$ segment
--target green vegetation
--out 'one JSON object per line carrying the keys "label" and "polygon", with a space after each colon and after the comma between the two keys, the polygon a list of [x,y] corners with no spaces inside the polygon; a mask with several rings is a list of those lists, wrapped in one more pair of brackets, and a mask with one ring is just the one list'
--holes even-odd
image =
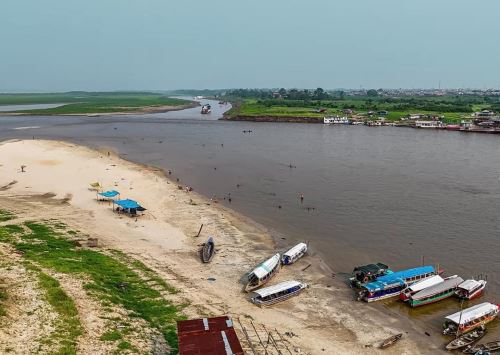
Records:
{"label": "green vegetation", "polygon": [[56,323],[56,328],[51,339],[44,340],[49,344],[55,341],[59,344],[59,349],[55,354],[76,354],[77,337],[82,334],[82,327],[74,301],[62,290],[58,281],[43,272],[38,268],[26,262],[27,268],[37,273],[40,287],[44,290],[47,301],[58,315],[58,319]]}
{"label": "green vegetation", "polygon": [[0,222],[3,222],[11,220],[15,218],[15,216],[9,212],[4,210],[1,210],[0,208]]}
{"label": "green vegetation", "polygon": [[233,108],[225,114],[228,118],[241,116],[254,117],[296,117],[317,119],[322,118],[326,115],[347,115],[354,115],[359,118],[376,118],[383,115],[389,120],[398,120],[411,114],[419,114],[442,117],[445,122],[455,122],[465,118],[469,118],[472,113],[483,109],[500,110],[500,97],[491,96],[439,96],[435,95],[421,96],[403,96],[397,97],[381,95],[375,90],[368,90],[365,96],[347,96],[344,91],[330,92],[319,88],[315,90],[279,89],[278,91],[241,89],[228,91],[223,98],[234,103]]}
{"label": "green vegetation", "polygon": [[0,105],[48,104],[66,104],[55,108],[15,111],[29,114],[38,115],[90,114],[97,113],[130,112],[146,107],[165,106],[176,106],[188,104],[189,101],[172,98],[166,96],[162,94],[147,92],[70,92],[66,93],[28,94],[0,94]]}
{"label": "green vegetation", "polygon": [[0,317],[5,316],[6,314],[6,312],[4,308],[3,304],[7,298],[7,293],[2,289],[0,289]]}
{"label": "green vegetation", "polygon": [[[175,306],[164,298],[160,292],[149,285],[148,280],[153,278],[154,272],[143,264],[138,262],[131,262],[140,269],[140,273],[148,273],[146,280],[125,263],[97,251],[80,248],[68,240],[64,230],[57,229],[50,225],[33,222],[25,222],[24,227],[16,226],[0,226],[0,242],[6,242],[11,244],[22,254],[27,265],[32,265],[33,270],[49,270],[59,273],[68,274],[83,280],[88,280],[84,287],[88,294],[102,302],[103,306],[114,305],[120,306],[129,311],[129,316],[142,318],[162,333],[165,339],[175,354],[177,348],[176,321],[184,318],[179,312],[181,306]],[[74,318],[76,311],[72,302],[59,287],[58,281],[43,273],[39,272],[40,285],[47,291],[47,300],[62,317],[64,323],[74,328],[73,332],[64,331],[65,336],[63,345],[67,346],[67,353],[71,353],[72,339],[79,334],[79,329]],[[160,282],[154,277],[154,281],[165,290],[172,293],[176,290],[159,278]],[[103,340],[119,340],[118,334],[108,332],[103,335]],[[129,343],[122,341],[118,348],[134,350]]]}
{"label": "green vegetation", "polygon": [[100,340],[103,341],[114,341],[122,339],[122,335],[119,331],[115,330],[111,331],[109,331],[100,336]]}

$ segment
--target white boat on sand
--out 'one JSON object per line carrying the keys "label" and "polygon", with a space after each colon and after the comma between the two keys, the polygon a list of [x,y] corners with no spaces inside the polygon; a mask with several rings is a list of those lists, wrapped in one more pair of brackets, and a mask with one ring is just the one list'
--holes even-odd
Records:
{"label": "white boat on sand", "polygon": [[307,284],[291,280],[293,281],[287,281],[255,291],[253,292],[257,295],[251,298],[252,302],[260,306],[268,306],[288,299],[299,294],[303,290],[309,286]]}
{"label": "white boat on sand", "polygon": [[280,256],[279,252],[273,256],[257,266],[256,268],[252,270],[248,276],[248,281],[245,287],[245,291],[248,292],[258,288],[268,282],[279,270],[281,266]]}
{"label": "white boat on sand", "polygon": [[282,264],[284,265],[288,265],[292,264],[304,255],[307,251],[308,247],[306,243],[302,242],[298,244],[291,248],[282,255],[281,260]]}

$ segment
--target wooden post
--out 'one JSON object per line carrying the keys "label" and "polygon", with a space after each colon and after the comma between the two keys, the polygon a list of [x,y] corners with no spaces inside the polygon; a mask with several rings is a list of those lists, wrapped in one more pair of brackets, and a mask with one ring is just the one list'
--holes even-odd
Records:
{"label": "wooden post", "polygon": [[201,224],[198,234],[197,233],[196,237],[199,237],[201,232],[204,225],[205,224]]}

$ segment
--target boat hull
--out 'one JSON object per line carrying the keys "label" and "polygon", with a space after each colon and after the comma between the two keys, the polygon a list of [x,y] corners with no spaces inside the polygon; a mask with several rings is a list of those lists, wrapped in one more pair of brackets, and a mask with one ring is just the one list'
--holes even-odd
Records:
{"label": "boat hull", "polygon": [[455,291],[453,290],[439,297],[437,297],[433,299],[423,301],[410,299],[409,302],[410,306],[414,308],[417,307],[426,305],[438,302],[442,300],[450,297],[454,295],[455,293]]}
{"label": "boat hull", "polygon": [[266,301],[261,301],[256,298],[252,298],[252,302],[262,308],[263,307],[267,307],[282,302],[298,295],[306,288],[304,287],[297,291],[280,297],[278,297],[272,300]]}

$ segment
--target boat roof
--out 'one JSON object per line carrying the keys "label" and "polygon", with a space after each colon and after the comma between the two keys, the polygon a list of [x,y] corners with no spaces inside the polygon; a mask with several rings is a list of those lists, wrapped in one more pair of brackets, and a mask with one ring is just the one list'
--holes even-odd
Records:
{"label": "boat roof", "polygon": [[391,274],[384,275],[377,278],[376,281],[385,282],[392,282],[396,279],[404,279],[413,277],[424,274],[435,272],[435,270],[433,266],[423,266],[415,268],[409,269],[394,272]]}
{"label": "boat roof", "polygon": [[290,249],[283,254],[285,256],[293,257],[294,256],[297,254],[298,254],[304,250],[307,250],[307,244],[301,242]]}
{"label": "boat roof", "polygon": [[284,291],[291,288],[302,285],[302,283],[294,280],[290,280],[292,281],[286,281],[264,288],[254,291],[254,293],[255,293],[262,297],[266,297],[273,294]]}
{"label": "boat roof", "polygon": [[[469,279],[458,285],[458,287],[467,291],[470,291],[483,284],[479,281],[477,280]],[[481,281],[483,281],[482,279]]]}
{"label": "boat roof", "polygon": [[392,280],[389,282],[376,281],[365,284],[363,287],[364,288],[370,292],[373,292],[386,289],[390,287],[403,286],[405,285],[405,283],[401,278],[397,278],[397,279]]}
{"label": "boat roof", "polygon": [[276,265],[276,264],[280,262],[280,254],[278,253],[276,254],[259,265],[252,271],[253,274],[260,279],[266,275],[271,272],[271,271]]}
{"label": "boat roof", "polygon": [[380,263],[375,263],[377,264],[369,264],[361,266],[355,267],[353,271],[353,272],[360,271],[366,274],[376,273],[380,271],[381,270],[388,269],[388,266],[384,264]]}
{"label": "boat roof", "polygon": [[482,303],[466,309],[461,312],[459,311],[444,318],[458,324],[460,321],[460,325],[464,324],[474,319],[478,318],[491,312],[491,311],[498,310],[500,306],[487,302]]}
{"label": "boat roof", "polygon": [[414,300],[417,300],[432,296],[439,293],[450,289],[451,288],[456,288],[459,284],[463,282],[462,278],[458,276],[452,277],[444,280],[444,281],[434,285],[426,288],[416,293],[410,297]]}
{"label": "boat roof", "polygon": [[433,276],[428,278],[417,282],[409,287],[410,291],[417,292],[440,283],[444,281],[444,279],[439,275],[435,275]]}

